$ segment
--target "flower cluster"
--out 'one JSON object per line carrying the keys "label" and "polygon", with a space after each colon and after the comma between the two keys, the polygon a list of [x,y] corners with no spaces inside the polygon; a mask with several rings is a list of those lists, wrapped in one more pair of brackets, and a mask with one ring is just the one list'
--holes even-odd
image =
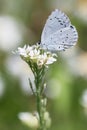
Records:
{"label": "flower cluster", "polygon": [[51,64],[56,61],[56,58],[55,58],[57,55],[53,53],[46,51],[42,50],[39,45],[35,45],[31,46],[28,45],[27,47],[26,45],[22,48],[18,47],[17,53],[21,56],[23,60],[24,60],[28,63],[29,62],[38,64],[36,65],[41,68],[43,66],[49,67],[47,66],[50,64]]}

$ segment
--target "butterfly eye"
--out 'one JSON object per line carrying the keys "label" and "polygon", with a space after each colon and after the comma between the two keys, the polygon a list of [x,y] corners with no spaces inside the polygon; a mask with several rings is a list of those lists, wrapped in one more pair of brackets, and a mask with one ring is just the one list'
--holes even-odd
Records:
{"label": "butterfly eye", "polygon": [[41,43],[39,40],[37,44],[40,45]]}

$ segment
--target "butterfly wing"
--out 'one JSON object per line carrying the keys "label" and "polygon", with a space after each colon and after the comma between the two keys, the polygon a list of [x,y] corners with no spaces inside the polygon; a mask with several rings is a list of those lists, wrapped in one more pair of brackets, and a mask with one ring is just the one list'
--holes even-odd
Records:
{"label": "butterfly wing", "polygon": [[41,41],[42,45],[45,39],[46,40],[50,35],[59,30],[63,28],[67,27],[71,24],[69,19],[64,13],[59,10],[55,9],[57,10],[53,11],[47,20],[43,30],[42,33],[41,37]]}
{"label": "butterfly wing", "polygon": [[41,47],[44,49],[46,49],[54,51],[60,50],[64,50],[76,44],[76,43],[78,39],[78,34],[76,28],[72,25],[71,24],[71,23],[68,17],[62,12],[58,10],[54,10],[56,11],[53,11],[47,20],[43,30],[42,32],[41,39]]}
{"label": "butterfly wing", "polygon": [[63,28],[50,35],[49,36],[49,37],[44,40],[42,45],[43,49],[47,49],[51,51],[52,51],[56,50],[54,51],[69,49],[67,48],[71,47],[76,44],[76,43],[78,39],[78,34],[76,28],[73,26],[71,25],[65,28]]}

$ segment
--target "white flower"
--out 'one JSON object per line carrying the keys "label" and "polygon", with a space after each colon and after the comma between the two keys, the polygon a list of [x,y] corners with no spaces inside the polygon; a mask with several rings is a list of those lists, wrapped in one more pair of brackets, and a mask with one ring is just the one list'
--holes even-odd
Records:
{"label": "white flower", "polygon": [[32,52],[32,47],[28,46],[27,48],[26,44],[23,48],[18,47],[18,49],[17,53],[22,56],[24,57],[28,57],[30,52],[31,50]]}
{"label": "white flower", "polygon": [[87,89],[85,89],[82,94],[82,97],[80,99],[80,103],[83,108],[84,113],[87,117]]}
{"label": "white flower", "polygon": [[44,114],[44,119],[46,123],[46,127],[49,128],[51,125],[51,119],[49,114],[50,113],[46,111]]}
{"label": "white flower", "polygon": [[84,91],[82,95],[82,97],[80,101],[81,105],[85,108],[87,108],[87,89],[85,90]]}
{"label": "white flower", "polygon": [[47,62],[47,57],[46,53],[43,54],[38,56],[37,63],[38,66],[41,66]]}
{"label": "white flower", "polygon": [[43,53],[45,54],[39,55],[37,62],[38,66],[46,65],[46,66],[50,64],[51,64],[57,60],[53,57],[54,56],[49,53],[49,56],[48,53]]}
{"label": "white flower", "polygon": [[[30,86],[28,85],[29,83],[28,79],[29,77],[32,83],[34,91],[35,89],[34,80],[34,76],[31,70],[28,65],[29,64],[27,64],[20,58],[18,56],[12,55],[13,56],[9,56],[5,61],[5,66],[7,71],[13,75],[17,77],[18,77],[20,84],[21,89],[23,93],[27,95],[31,95],[32,93]],[[3,88],[4,90],[4,85]],[[0,92],[1,94],[1,90]]]}
{"label": "white flower", "polygon": [[[37,112],[34,113],[34,114],[27,112],[20,112],[18,115],[18,117],[22,122],[24,124],[31,128],[38,128],[39,126],[39,116]],[[46,111],[44,114],[44,118],[46,125],[46,126],[48,129],[51,125],[51,119],[48,112]]]}
{"label": "white flower", "polygon": [[56,59],[52,57],[48,57],[46,64],[49,65],[47,64],[51,64],[56,61]]}
{"label": "white flower", "polygon": [[33,59],[37,59],[40,54],[40,50],[34,49],[35,50],[31,50],[29,54],[30,58]]}
{"label": "white flower", "polygon": [[18,114],[19,119],[26,125],[31,128],[38,128],[39,126],[39,122],[35,114],[34,116],[32,113],[26,112],[22,112]]}
{"label": "white flower", "polygon": [[33,63],[34,63],[38,64],[36,65],[40,67],[44,66],[48,67],[49,64],[51,64],[56,61],[56,58],[53,58],[57,56],[56,54],[50,52],[46,52],[39,47],[41,46],[36,45],[30,46],[26,46],[26,45],[22,48],[19,47],[17,51],[16,50],[17,54],[19,54],[28,64],[29,61]]}
{"label": "white flower", "polygon": [[13,17],[7,16],[2,15],[1,17],[0,15],[0,50],[8,52],[17,47],[23,40],[23,37],[22,39],[24,31],[23,29],[25,27],[19,22],[15,19]]}

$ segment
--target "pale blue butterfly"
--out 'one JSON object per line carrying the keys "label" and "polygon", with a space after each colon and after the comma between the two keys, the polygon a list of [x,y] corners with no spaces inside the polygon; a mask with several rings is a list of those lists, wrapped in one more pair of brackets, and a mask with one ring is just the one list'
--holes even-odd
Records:
{"label": "pale blue butterfly", "polygon": [[53,11],[47,20],[42,32],[40,46],[44,49],[46,49],[50,51],[59,51],[67,49],[75,45],[78,39],[78,34],[76,29],[75,26],[72,25],[68,17],[69,16],[67,16],[62,12],[61,11],[56,9],[57,10]]}

